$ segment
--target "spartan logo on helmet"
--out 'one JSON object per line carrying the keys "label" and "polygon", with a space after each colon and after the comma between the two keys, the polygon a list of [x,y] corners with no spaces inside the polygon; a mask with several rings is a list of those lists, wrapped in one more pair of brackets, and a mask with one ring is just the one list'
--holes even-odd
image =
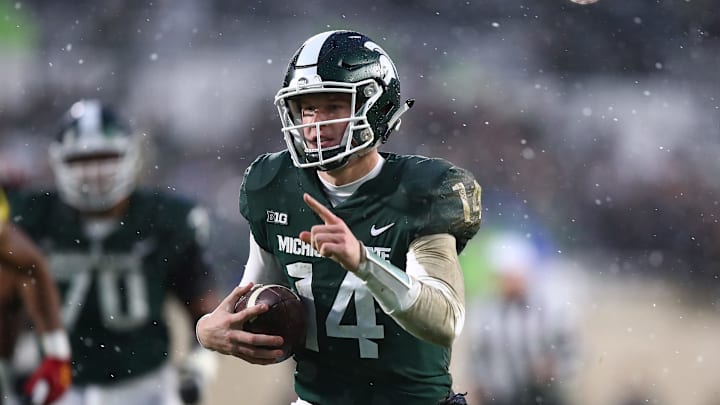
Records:
{"label": "spartan logo on helmet", "polygon": [[[386,141],[391,132],[399,127],[401,115],[412,106],[413,100],[400,101],[400,85],[395,65],[382,48],[365,35],[352,31],[328,31],[313,36],[300,47],[289,63],[283,85],[274,99],[283,125],[282,129],[288,149],[296,166],[302,168],[312,167],[321,170],[332,170],[343,166],[353,157],[362,155],[382,142]],[[323,125],[326,121],[303,124],[298,101],[299,96],[319,93],[342,93],[351,95],[351,115],[345,118],[333,119],[333,123],[346,122],[347,126],[340,144],[327,148],[321,146],[309,147],[303,136],[303,129],[310,126]]]}
{"label": "spartan logo on helmet", "polygon": [[389,57],[382,47],[371,41],[367,41],[364,45],[367,48],[380,54],[379,61],[381,68],[382,75],[383,81],[386,85],[390,85],[393,80],[398,80],[398,76],[396,68],[394,64]]}

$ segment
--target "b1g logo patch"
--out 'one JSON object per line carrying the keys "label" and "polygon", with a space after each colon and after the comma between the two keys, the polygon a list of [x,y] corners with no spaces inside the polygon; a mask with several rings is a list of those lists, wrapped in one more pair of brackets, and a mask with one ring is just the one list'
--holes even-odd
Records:
{"label": "b1g logo patch", "polygon": [[273,224],[288,225],[288,215],[285,213],[272,211],[268,210],[269,211],[266,211],[267,216],[266,218],[266,222]]}

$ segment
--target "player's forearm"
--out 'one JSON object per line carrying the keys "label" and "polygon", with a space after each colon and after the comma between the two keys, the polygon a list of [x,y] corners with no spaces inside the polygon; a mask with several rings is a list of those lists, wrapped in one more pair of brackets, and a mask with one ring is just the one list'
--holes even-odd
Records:
{"label": "player's forearm", "polygon": [[47,271],[38,271],[34,283],[24,283],[19,287],[23,303],[29,314],[36,329],[45,357],[63,361],[70,361],[71,349],[69,338],[62,325],[59,310],[60,306],[57,291]]}
{"label": "player's forearm", "polygon": [[20,286],[24,306],[28,311],[38,331],[42,333],[60,329],[62,325],[59,312],[60,300],[46,260],[40,251],[20,229],[8,223],[4,230],[3,261],[9,269],[13,269],[23,279]]}
{"label": "player's forearm", "polygon": [[35,272],[31,282],[23,282],[20,287],[23,303],[39,333],[46,333],[62,329],[62,322],[60,316],[60,302],[58,294],[48,270],[44,267],[41,267]]}
{"label": "player's forearm", "polygon": [[356,273],[365,283],[383,310],[396,320],[403,328],[418,338],[440,345],[449,347],[460,332],[464,321],[464,291],[461,271],[455,250],[455,239],[450,235],[430,235],[416,240],[410,245],[405,272],[369,252],[363,259],[360,267]]}
{"label": "player's forearm", "polygon": [[415,303],[406,310],[398,311],[391,315],[402,327],[415,336],[419,338],[441,346],[450,347],[462,328],[464,313],[459,302],[455,299],[449,299],[442,289],[420,282],[421,290]]}

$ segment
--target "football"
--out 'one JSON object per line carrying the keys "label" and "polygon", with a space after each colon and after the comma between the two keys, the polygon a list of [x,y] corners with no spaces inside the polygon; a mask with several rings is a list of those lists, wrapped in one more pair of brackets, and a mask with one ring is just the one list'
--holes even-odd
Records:
{"label": "football", "polygon": [[239,312],[245,308],[264,303],[270,307],[268,311],[245,322],[243,329],[249,332],[269,335],[282,336],[284,340],[282,347],[284,354],[277,362],[283,361],[290,357],[305,344],[306,328],[305,312],[300,297],[290,289],[284,286],[275,284],[256,284],[249,292],[239,299],[235,306],[235,312]]}

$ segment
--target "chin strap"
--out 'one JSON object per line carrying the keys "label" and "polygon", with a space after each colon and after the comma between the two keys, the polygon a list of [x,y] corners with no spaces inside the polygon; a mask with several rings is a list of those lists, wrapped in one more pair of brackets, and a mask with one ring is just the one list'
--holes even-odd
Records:
{"label": "chin strap", "polygon": [[[401,106],[393,115],[388,121],[388,134],[392,131],[396,131],[400,128],[401,122],[400,117],[406,112],[414,105],[415,101],[414,99],[407,99]],[[387,139],[387,135],[383,137],[383,143]]]}

